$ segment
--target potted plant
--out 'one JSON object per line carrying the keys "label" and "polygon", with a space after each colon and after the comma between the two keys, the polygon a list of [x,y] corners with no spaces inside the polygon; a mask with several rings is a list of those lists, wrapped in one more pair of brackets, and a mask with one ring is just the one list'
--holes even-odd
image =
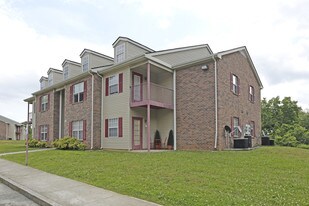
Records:
{"label": "potted plant", "polygon": [[172,150],[174,145],[174,140],[173,131],[171,130],[170,129],[167,143],[167,146],[168,150]]}
{"label": "potted plant", "polygon": [[154,138],[154,143],[155,149],[161,149],[161,138],[160,134],[158,130],[156,130]]}

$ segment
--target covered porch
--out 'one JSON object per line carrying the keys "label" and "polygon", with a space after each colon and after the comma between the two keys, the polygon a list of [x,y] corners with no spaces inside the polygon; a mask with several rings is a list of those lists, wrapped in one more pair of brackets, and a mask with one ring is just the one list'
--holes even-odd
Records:
{"label": "covered porch", "polygon": [[[131,77],[130,98],[132,134],[132,150],[140,150],[163,149],[167,148],[167,141],[170,130],[174,131],[175,124],[174,117],[174,72],[168,68],[152,63],[148,62],[132,68],[131,69]],[[155,143],[154,137],[157,130],[160,134],[160,147]],[[175,136],[174,134],[173,142],[175,143]],[[173,147],[175,148],[174,143]]]}

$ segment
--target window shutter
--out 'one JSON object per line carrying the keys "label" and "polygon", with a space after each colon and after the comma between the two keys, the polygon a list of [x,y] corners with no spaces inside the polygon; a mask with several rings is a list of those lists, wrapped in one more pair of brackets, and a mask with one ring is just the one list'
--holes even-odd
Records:
{"label": "window shutter", "polygon": [[73,85],[71,85],[70,88],[70,103],[74,102],[73,101]]}
{"label": "window shutter", "polygon": [[83,140],[86,140],[86,130],[87,132],[86,125],[86,120],[83,120]]}
{"label": "window shutter", "polygon": [[108,137],[108,119],[105,119],[105,137]]}
{"label": "window shutter", "polygon": [[230,73],[230,91],[234,92],[233,91],[233,75],[234,74]]}
{"label": "window shutter", "polygon": [[120,73],[119,76],[119,93],[122,93],[123,91],[123,73]]}
{"label": "window shutter", "polygon": [[49,139],[49,125],[46,125],[47,129],[46,140],[48,143]]}
{"label": "window shutter", "polygon": [[123,133],[122,122],[122,117],[119,117],[118,120],[118,137],[123,137]]}
{"label": "window shutter", "polygon": [[108,96],[109,94],[109,78],[106,78],[105,83],[106,83],[105,88],[105,96]]}
{"label": "window shutter", "polygon": [[69,136],[72,137],[72,122],[69,122]]}
{"label": "window shutter", "polygon": [[41,112],[42,106],[42,95],[39,99],[39,112]]}
{"label": "window shutter", "polygon": [[[85,80],[84,83],[84,102],[87,98],[87,80]],[[92,86],[93,86],[93,85],[92,84]]]}
{"label": "window shutter", "polygon": [[248,85],[248,100],[251,101],[250,96],[251,96],[250,93],[250,87],[252,86]]}
{"label": "window shutter", "polygon": [[252,99],[254,103],[255,101],[255,89],[256,88],[252,87],[253,95],[253,99]]}
{"label": "window shutter", "polygon": [[40,141],[41,133],[41,126],[39,126],[38,135],[38,141]]}
{"label": "window shutter", "polygon": [[47,103],[47,110],[49,110],[50,106],[50,94],[48,94]]}

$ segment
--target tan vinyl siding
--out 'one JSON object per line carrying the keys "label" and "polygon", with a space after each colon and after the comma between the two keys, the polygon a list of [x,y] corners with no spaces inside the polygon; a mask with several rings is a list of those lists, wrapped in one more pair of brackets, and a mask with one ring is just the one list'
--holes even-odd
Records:
{"label": "tan vinyl siding", "polygon": [[131,42],[127,42],[126,45],[126,59],[134,58],[135,57],[139,56],[148,52],[148,51],[130,43]]}
{"label": "tan vinyl siding", "polygon": [[209,51],[205,48],[196,48],[198,49],[191,50],[181,51],[173,53],[164,54],[153,56],[156,58],[169,64],[173,66],[178,65],[196,60],[206,57],[210,55]]}
{"label": "tan vinyl siding", "polygon": [[69,73],[68,76],[69,74],[68,78],[70,78],[78,75],[82,73],[81,66],[77,66],[72,64],[68,64],[69,68],[68,66],[69,71],[68,71]]}
{"label": "tan vinyl siding", "polygon": [[113,64],[113,60],[111,60],[98,56],[93,54],[89,54],[89,69],[91,69],[91,68],[100,66]]}
{"label": "tan vinyl siding", "polygon": [[60,73],[53,72],[53,85],[58,83],[62,81],[63,79],[63,75],[64,74]]}
{"label": "tan vinyl siding", "polygon": [[[130,72],[129,68],[104,75],[103,98],[103,121],[102,126],[103,130],[102,135],[102,140],[101,138],[103,148],[122,149],[131,149],[131,145],[130,124],[129,112],[130,86]],[[123,131],[123,137],[107,138],[105,136],[105,119],[116,118],[120,118],[118,117],[122,117]],[[114,75],[118,75],[123,72],[123,92],[114,94],[107,96],[105,94],[106,88],[105,90],[106,84],[106,78]]]}
{"label": "tan vinyl siding", "polygon": [[161,134],[162,146],[166,146],[167,142],[168,135],[170,130],[172,129],[173,131],[173,110],[164,109],[160,109],[156,111],[157,115],[157,126],[160,133]]}

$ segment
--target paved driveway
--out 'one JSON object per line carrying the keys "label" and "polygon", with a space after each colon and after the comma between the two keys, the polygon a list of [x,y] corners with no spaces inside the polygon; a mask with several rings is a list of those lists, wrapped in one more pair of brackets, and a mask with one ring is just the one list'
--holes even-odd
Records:
{"label": "paved driveway", "polygon": [[0,206],[38,206],[38,205],[21,194],[13,190],[7,186],[1,183],[0,184]]}

